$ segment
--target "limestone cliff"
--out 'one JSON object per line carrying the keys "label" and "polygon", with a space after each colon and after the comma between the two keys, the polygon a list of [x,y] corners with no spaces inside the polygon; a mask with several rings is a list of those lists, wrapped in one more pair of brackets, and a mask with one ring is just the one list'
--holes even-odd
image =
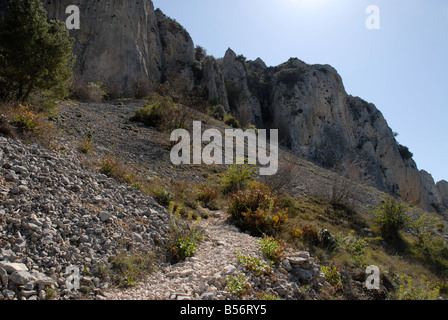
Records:
{"label": "limestone cliff", "polygon": [[[76,56],[75,73],[80,74],[85,81],[101,81],[119,95],[125,95],[132,85],[143,78],[148,79],[153,86],[159,83],[162,77],[162,46],[153,5],[151,1],[96,1],[80,0],[75,3],[80,8],[81,26],[80,30],[71,30],[70,35],[76,39],[74,46],[74,52]],[[74,1],[68,0],[43,1],[50,17],[59,19],[64,22],[67,17],[66,10],[67,6],[72,5]]]}
{"label": "limestone cliff", "polygon": [[327,65],[310,65],[294,58],[276,67],[266,67],[262,60],[247,61],[229,49],[220,64],[224,75],[229,95],[230,106],[252,111],[252,121],[261,127],[278,129],[282,141],[300,156],[326,168],[333,169],[356,181],[361,182],[402,198],[427,210],[441,212],[447,209],[448,185],[444,180],[436,185],[430,175],[424,171],[419,171],[408,149],[397,142],[392,131],[381,113],[373,104],[347,94],[341,78],[335,69]]}
{"label": "limestone cliff", "polygon": [[[152,89],[165,82],[169,82],[172,87],[178,92],[183,93],[195,90],[206,100],[212,100],[227,106],[227,101],[223,77],[216,66],[213,56],[201,61],[196,60],[194,43],[187,31],[177,22],[163,14],[161,10],[155,10],[152,1],[125,1],[121,0],[97,1],[80,0],[75,3],[80,8],[81,26],[80,30],[71,30],[70,35],[75,39],[74,52],[77,57],[74,70],[86,82],[102,81],[116,96],[132,96],[132,88],[142,82]],[[63,21],[69,16],[65,13],[67,6],[74,4],[72,0],[48,1],[42,0],[51,18],[56,18]]]}
{"label": "limestone cliff", "polygon": [[[402,198],[427,210],[445,211],[448,207],[448,184],[445,180],[436,184],[428,173],[418,170],[410,152],[396,141],[393,133],[380,111],[372,104],[346,93],[342,80],[335,69],[327,65],[309,65],[298,59],[292,59],[276,67],[267,67],[261,59],[249,61],[229,49],[223,58],[218,60],[197,49],[187,31],[178,23],[153,7],[152,1],[125,1],[121,0],[99,1],[77,0],[76,4],[81,10],[81,29],[70,31],[75,40],[74,50],[77,57],[75,71],[86,81],[103,81],[109,88],[126,96],[136,81],[146,81],[154,88],[164,82],[169,82],[178,90],[185,93],[193,92],[205,101],[222,104],[239,118],[243,124],[253,123],[262,128],[278,128],[282,142],[300,156],[326,168],[332,168],[357,181],[362,182]],[[50,16],[66,20],[65,8],[74,2],[70,0],[43,1]]]}

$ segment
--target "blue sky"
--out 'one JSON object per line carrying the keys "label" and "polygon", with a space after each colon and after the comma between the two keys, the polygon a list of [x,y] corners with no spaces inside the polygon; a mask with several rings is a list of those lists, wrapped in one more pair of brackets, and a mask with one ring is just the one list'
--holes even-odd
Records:
{"label": "blue sky", "polygon": [[[376,105],[383,114],[393,131],[399,133],[397,140],[411,149],[418,167],[431,173],[436,181],[443,179],[448,180],[448,4],[446,0],[241,0],[153,0],[154,6],[183,25],[191,35],[195,44],[203,46],[208,53],[220,59],[229,47],[251,60],[261,57],[268,66],[275,66],[286,61],[291,57],[296,57],[310,64],[331,64],[342,76],[347,93],[361,98]],[[367,17],[366,8],[370,5],[376,5],[380,10],[380,30],[368,30],[365,25]]]}

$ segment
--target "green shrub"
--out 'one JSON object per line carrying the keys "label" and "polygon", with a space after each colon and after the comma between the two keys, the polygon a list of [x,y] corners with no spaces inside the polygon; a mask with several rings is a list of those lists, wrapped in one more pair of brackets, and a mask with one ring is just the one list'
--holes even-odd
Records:
{"label": "green shrub", "polygon": [[225,124],[235,129],[239,129],[241,128],[241,124],[240,123],[234,116],[230,115],[225,120]]}
{"label": "green shrub", "polygon": [[215,119],[220,121],[224,121],[226,114],[225,107],[219,104],[218,105],[212,106],[210,109],[210,115]]}
{"label": "green shrub", "polygon": [[243,255],[238,252],[237,258],[238,262],[239,263],[245,268],[250,271],[254,274],[258,276],[263,276],[268,275],[272,273],[272,267],[273,263],[271,260],[269,263],[265,263],[265,262],[253,257]]}
{"label": "green shrub", "polygon": [[405,146],[399,144],[398,146],[399,152],[401,156],[404,160],[408,160],[412,158],[414,156],[412,152],[410,152],[409,148]]}
{"label": "green shrub", "polygon": [[265,292],[258,295],[258,300],[265,301],[277,301],[282,300],[279,296],[275,294],[272,294]]}
{"label": "green shrub", "polygon": [[337,244],[337,241],[331,233],[326,229],[320,229],[317,234],[318,238],[319,245],[325,248],[330,250],[334,249]]}
{"label": "green shrub", "polygon": [[100,171],[104,174],[110,177],[116,177],[117,174],[120,169],[120,163],[113,155],[109,154],[108,155],[104,157],[101,163],[101,167]]}
{"label": "green shrub", "polygon": [[339,248],[351,254],[351,257],[356,261],[354,262],[362,263],[364,262],[366,253],[366,249],[370,244],[363,238],[359,238],[355,236],[355,232],[352,230],[349,235],[343,238],[338,244]]}
{"label": "green shrub", "polygon": [[204,207],[212,209],[216,207],[213,203],[218,199],[220,194],[219,190],[220,189],[215,186],[208,184],[204,184],[199,187],[199,189],[196,194],[196,200],[200,202]]}
{"label": "green shrub", "polygon": [[438,287],[434,285],[423,277],[420,281],[416,282],[411,276],[402,275],[396,279],[399,286],[398,290],[392,294],[394,300],[438,300],[440,291]]}
{"label": "green shrub", "polygon": [[235,225],[244,230],[249,231],[255,235],[264,235],[262,234],[272,235],[276,233],[283,224],[287,222],[287,209],[281,209],[278,205],[278,199],[276,195],[272,193],[268,187],[255,181],[247,190],[241,190],[233,194],[230,200],[228,210],[229,218]]}
{"label": "green shrub", "polygon": [[321,266],[321,271],[325,276],[326,281],[332,285],[333,287],[337,289],[342,287],[342,278],[338,268],[337,267],[333,267]]}
{"label": "green shrub", "polygon": [[244,274],[240,274],[237,276],[233,276],[229,275],[226,287],[226,290],[236,297],[241,298],[247,293],[248,293],[248,284],[247,279]]}
{"label": "green shrub", "polygon": [[226,173],[220,176],[220,183],[222,191],[225,194],[244,189],[248,187],[250,183],[254,182],[255,174],[256,167],[252,165],[246,164],[233,164],[229,166],[229,167]]}
{"label": "green shrub", "polygon": [[137,282],[141,280],[147,275],[154,271],[155,267],[155,255],[151,253],[137,254],[130,254],[126,252],[122,252],[117,255],[109,258],[109,267],[105,266],[102,268],[101,275],[106,278],[119,287],[128,287],[136,285]]}
{"label": "green shrub", "polygon": [[70,89],[70,98],[79,101],[89,103],[100,103],[104,101],[109,95],[109,90],[105,87],[103,83],[99,81],[97,82],[84,82],[80,76],[75,76],[72,85]]}
{"label": "green shrub", "polygon": [[262,240],[259,241],[259,245],[261,250],[265,256],[267,258],[277,264],[279,263],[283,255],[285,249],[284,245],[275,240],[272,236],[268,237],[269,236],[265,236]]}
{"label": "green shrub", "polygon": [[406,205],[398,201],[394,198],[391,197],[384,200],[382,204],[378,205],[374,211],[375,218],[375,222],[384,240],[387,241],[392,242],[400,238],[399,231],[408,225],[409,219],[407,215],[406,216],[407,207]]}
{"label": "green shrub", "polygon": [[153,191],[155,200],[161,205],[166,207],[167,206],[168,206],[174,197],[174,194],[168,190],[163,188],[159,189],[157,189]]}
{"label": "green shrub", "polygon": [[278,72],[276,76],[277,76],[278,81],[285,84],[286,85],[290,88],[294,87],[295,84],[300,81],[304,79],[299,68],[291,68],[289,69],[283,69]]}
{"label": "green shrub", "polygon": [[294,230],[294,236],[295,236],[300,239],[313,245],[318,245],[319,241],[318,232],[318,228],[315,224],[308,222],[301,222],[298,228]]}
{"label": "green shrub", "polygon": [[85,137],[80,144],[79,149],[82,153],[86,154],[90,153],[93,149],[94,148],[94,144],[91,138],[89,137]]}
{"label": "green shrub", "polygon": [[191,238],[187,236],[185,237],[179,238],[173,245],[170,250],[170,252],[173,256],[175,260],[179,261],[192,256],[197,252],[196,245],[196,244]]}
{"label": "green shrub", "polygon": [[198,224],[191,226],[187,223],[183,221],[180,215],[180,208],[175,206],[174,202],[170,202],[169,209],[170,216],[169,231],[166,242],[166,247],[169,261],[176,263],[194,255],[197,251],[197,246],[204,236],[204,230],[198,227]]}
{"label": "green shrub", "polygon": [[23,106],[21,105],[13,110],[12,121],[15,126],[19,129],[23,131],[29,131],[34,133],[39,134],[39,128],[43,126],[43,116],[35,111],[29,106]]}
{"label": "green shrub", "polygon": [[138,109],[131,117],[130,120],[136,122],[140,122],[148,126],[154,127],[161,131],[170,131],[181,128],[185,128],[189,113],[187,110],[174,104],[169,98],[154,94],[151,98],[149,103],[145,104],[142,108]]}

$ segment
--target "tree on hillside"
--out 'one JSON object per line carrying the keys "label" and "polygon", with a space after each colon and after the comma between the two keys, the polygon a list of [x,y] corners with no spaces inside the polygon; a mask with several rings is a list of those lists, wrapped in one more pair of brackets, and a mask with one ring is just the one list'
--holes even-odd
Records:
{"label": "tree on hillside", "polygon": [[72,51],[72,41],[64,24],[55,20],[48,21],[47,13],[40,0],[17,0],[10,2],[6,14],[0,17],[0,97],[4,100],[16,100],[22,103],[29,102],[32,97],[34,102],[38,101],[53,104],[56,100],[66,97],[71,83],[74,58]]}

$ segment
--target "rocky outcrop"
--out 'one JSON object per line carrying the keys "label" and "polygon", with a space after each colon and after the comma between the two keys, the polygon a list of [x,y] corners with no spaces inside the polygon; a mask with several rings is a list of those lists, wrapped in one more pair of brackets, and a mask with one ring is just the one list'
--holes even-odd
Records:
{"label": "rocky outcrop", "polygon": [[[179,23],[163,14],[161,10],[155,10],[152,1],[125,1],[117,0],[92,2],[85,0],[81,0],[76,3],[80,10],[81,26],[80,30],[71,30],[70,35],[75,39],[74,50],[76,57],[74,72],[87,82],[93,82],[102,81],[116,97],[126,97],[133,96],[133,88],[144,85],[152,90],[162,83],[169,82],[170,86],[178,93],[184,94],[193,91],[197,91],[205,101],[215,101],[225,106],[228,106],[223,78],[215,64],[214,58],[210,57],[204,61],[196,61],[194,44],[189,34]],[[42,0],[51,18],[56,18],[64,22],[67,17],[66,7],[73,4],[71,0],[49,1]]]}
{"label": "rocky outcrop", "polygon": [[249,90],[248,78],[249,78],[244,56],[238,56],[229,47],[223,59],[219,59],[219,65],[224,77],[228,98],[229,106],[231,110],[237,117],[242,125],[244,126],[250,123],[254,123],[261,124],[261,113],[260,106],[258,101]]}
{"label": "rocky outcrop", "polygon": [[401,196],[404,200],[428,210],[441,212],[447,209],[443,202],[447,195],[443,187],[437,188],[432,178],[424,171],[419,171],[408,149],[397,142],[393,132],[376,106],[361,99],[347,94],[341,78],[335,69],[327,65],[309,65],[295,58],[275,67],[266,67],[261,60],[246,61],[242,56],[238,56],[229,49],[220,64],[226,82],[230,105],[238,116],[242,110],[252,113],[251,121],[261,127],[278,129],[281,141],[298,155],[328,169],[333,169],[356,181],[369,185],[396,196]]}
{"label": "rocky outcrop", "polygon": [[[161,81],[163,73],[162,66],[162,46],[153,5],[151,1],[94,1],[81,0],[76,3],[80,10],[81,26],[80,30],[71,30],[70,35],[76,39],[74,46],[74,52],[76,56],[75,73],[79,74],[85,81],[101,81],[118,95],[122,94],[126,95],[132,86],[143,78],[148,80],[154,86]],[[66,10],[67,6],[72,5],[74,1],[68,0],[59,1],[43,1],[50,18],[56,18],[64,22],[67,17]]]}
{"label": "rocky outcrop", "polygon": [[[121,1],[117,0],[94,2],[80,0],[77,4],[81,10],[82,22],[81,30],[74,30],[70,33],[75,39],[75,53],[77,57],[75,71],[87,81],[102,81],[113,90],[126,94],[135,82],[146,81],[153,87],[165,82],[169,83],[179,92],[186,94],[192,93],[208,103],[224,105],[228,111],[234,113],[243,125],[252,123],[261,128],[278,128],[281,142],[291,148],[297,155],[326,168],[334,169],[350,178],[398,196],[427,210],[444,211],[447,207],[448,193],[443,182],[437,185],[425,172],[420,172],[406,147],[399,145],[382,114],[373,104],[347,94],[341,78],[335,69],[327,65],[309,65],[298,59],[292,59],[276,67],[267,67],[261,59],[249,61],[229,49],[223,58],[218,60],[195,49],[193,41],[187,31],[175,21],[154,8],[151,1]],[[43,1],[52,17],[66,19],[65,7],[73,3],[69,0]]]}

